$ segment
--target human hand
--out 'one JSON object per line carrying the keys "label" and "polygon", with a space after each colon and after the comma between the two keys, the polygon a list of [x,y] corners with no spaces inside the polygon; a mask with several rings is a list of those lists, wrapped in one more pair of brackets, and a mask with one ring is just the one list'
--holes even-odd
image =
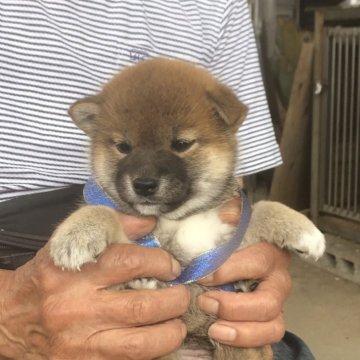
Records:
{"label": "human hand", "polygon": [[[0,298],[0,358],[6,358],[26,360],[54,359],[58,360],[79,359],[152,359],[173,351],[181,345],[186,333],[184,324],[177,318],[187,310],[190,296],[184,286],[155,290],[124,290],[119,292],[107,290],[109,286],[128,281],[134,278],[153,277],[163,280],[173,280],[180,272],[180,265],[173,260],[169,254],[160,249],[145,248],[133,245],[112,245],[99,257],[97,262],[84,265],[80,272],[64,271],[54,266],[49,256],[49,247],[45,246],[32,260],[14,272],[1,272],[2,288]],[[119,214],[129,239],[136,239],[151,231],[156,223],[154,219],[139,219]]]}
{"label": "human hand", "polygon": [[[226,263],[213,274],[200,282],[206,286],[219,285],[242,279],[261,279],[260,283],[254,292],[248,293],[236,293],[220,291],[210,291],[200,296],[198,300],[200,308],[205,312],[211,314],[215,314],[220,318],[209,328],[209,336],[222,343],[242,347],[259,347],[280,341],[284,334],[285,329],[282,311],[283,305],[291,290],[291,279],[288,269],[290,256],[287,252],[267,243],[257,243],[233,254]],[[223,222],[234,224],[238,222],[240,211],[239,200],[235,199],[225,205],[220,214]]]}

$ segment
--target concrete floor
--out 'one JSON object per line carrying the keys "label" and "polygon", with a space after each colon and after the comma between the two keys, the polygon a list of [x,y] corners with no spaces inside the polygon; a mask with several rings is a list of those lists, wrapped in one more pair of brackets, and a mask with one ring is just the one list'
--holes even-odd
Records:
{"label": "concrete floor", "polygon": [[[284,309],[286,328],[303,339],[309,347],[317,360],[360,360],[360,286],[356,284],[338,277],[309,263],[302,261],[297,257],[293,256],[290,269],[293,281],[293,287],[291,296],[287,301]],[[268,198],[268,192],[265,185],[256,184],[256,193],[252,193],[253,202]]]}
{"label": "concrete floor", "polygon": [[328,272],[313,266],[294,257],[290,268],[293,279],[293,290],[284,310],[287,329],[301,337],[308,345],[314,354],[317,360],[355,360],[360,359],[360,286],[335,276]]}

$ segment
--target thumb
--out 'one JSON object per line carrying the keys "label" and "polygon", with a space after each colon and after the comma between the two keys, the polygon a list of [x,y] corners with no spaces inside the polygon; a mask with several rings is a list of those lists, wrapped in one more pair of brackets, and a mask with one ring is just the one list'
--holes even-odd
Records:
{"label": "thumb", "polygon": [[224,203],[220,209],[218,216],[223,223],[229,224],[235,226],[238,224],[240,218],[241,212],[241,199],[238,197],[234,197],[234,198]]}
{"label": "thumb", "polygon": [[118,213],[119,220],[122,224],[125,233],[130,240],[136,240],[144,236],[152,231],[155,227],[156,223],[156,219],[153,217],[139,217],[127,215],[122,213]]}

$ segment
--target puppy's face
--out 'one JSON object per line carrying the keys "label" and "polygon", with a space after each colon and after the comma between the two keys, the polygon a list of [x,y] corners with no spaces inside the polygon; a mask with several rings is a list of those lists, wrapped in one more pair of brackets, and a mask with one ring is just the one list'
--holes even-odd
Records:
{"label": "puppy's face", "polygon": [[207,208],[215,203],[232,183],[236,149],[235,134],[246,114],[246,108],[228,88],[219,83],[206,72],[187,63],[173,60],[153,59],[128,68],[116,76],[107,84],[99,95],[78,101],[70,108],[70,114],[76,124],[88,134],[92,140],[91,150],[92,170],[98,182],[125,211],[145,215],[165,215],[170,218],[180,218],[192,212]]}

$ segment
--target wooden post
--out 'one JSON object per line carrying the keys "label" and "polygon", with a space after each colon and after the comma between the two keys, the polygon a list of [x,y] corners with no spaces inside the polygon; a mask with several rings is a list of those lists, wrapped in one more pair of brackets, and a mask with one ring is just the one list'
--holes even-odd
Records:
{"label": "wooden post", "polygon": [[317,223],[319,214],[320,196],[320,191],[324,191],[320,187],[320,140],[321,128],[322,102],[324,81],[323,76],[323,64],[324,50],[323,46],[324,42],[324,14],[320,11],[316,11],[315,16],[315,39],[314,62],[314,75],[313,77],[315,86],[318,88],[313,99],[312,143],[311,166],[311,199],[310,208],[311,218],[313,222]]}
{"label": "wooden post", "polygon": [[296,209],[303,209],[309,207],[310,179],[310,154],[311,140],[310,129],[312,86],[312,76],[314,45],[313,41],[304,37],[300,55],[294,78],[290,99],[280,146],[284,164],[275,169],[270,194],[270,200],[278,201]]}

